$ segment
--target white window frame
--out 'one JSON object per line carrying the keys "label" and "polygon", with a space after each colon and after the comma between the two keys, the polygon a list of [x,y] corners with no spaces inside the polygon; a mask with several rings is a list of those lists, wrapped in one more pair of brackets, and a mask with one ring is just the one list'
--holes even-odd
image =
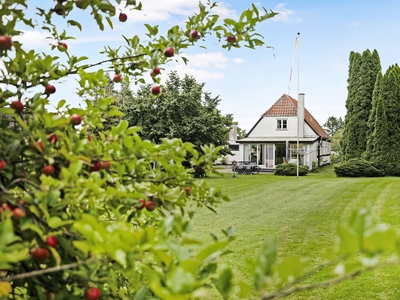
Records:
{"label": "white window frame", "polygon": [[277,130],[288,130],[288,120],[286,119],[277,119]]}

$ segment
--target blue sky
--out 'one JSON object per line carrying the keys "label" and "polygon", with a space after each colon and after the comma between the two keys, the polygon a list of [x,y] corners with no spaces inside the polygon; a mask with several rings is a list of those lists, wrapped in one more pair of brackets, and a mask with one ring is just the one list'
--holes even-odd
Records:
{"label": "blue sky", "polygon": [[[188,74],[193,75],[201,82],[206,82],[205,90],[221,98],[220,110],[224,113],[232,113],[240,127],[249,130],[263,113],[283,94],[288,92],[289,76],[297,32],[300,32],[300,44],[296,55],[300,55],[300,80],[299,91],[305,93],[306,107],[322,125],[330,115],[344,117],[347,92],[348,59],[351,51],[361,52],[367,49],[377,49],[381,59],[383,72],[391,65],[400,62],[400,19],[397,15],[400,11],[400,1],[389,0],[381,1],[338,0],[334,1],[277,1],[265,1],[253,2],[259,7],[263,6],[279,13],[276,17],[260,25],[258,30],[273,49],[261,48],[254,50],[244,48],[226,51],[212,41],[200,42],[208,49],[196,48],[189,49],[181,54],[189,58],[189,65],[170,63],[163,72],[164,80],[169,70],[177,70],[181,75]],[[161,32],[176,24],[181,24],[197,6],[198,0],[144,0],[143,4],[144,12],[127,12],[129,17],[127,23],[119,23],[116,18],[114,31],[107,30],[102,33],[94,30],[97,25],[82,12],[73,15],[83,24],[84,32],[68,29],[68,33],[78,36],[76,40],[68,42],[70,54],[90,56],[90,62],[96,62],[102,58],[99,53],[105,44],[114,47],[124,44],[121,35],[132,36],[136,34],[143,36],[145,23],[160,24]],[[58,92],[50,97],[53,105],[63,98],[76,107],[81,101],[73,92],[77,85],[73,77],[62,83],[54,82]],[[45,40],[46,33],[38,31],[28,31],[20,39],[24,44],[38,51],[49,51],[49,40]],[[219,3],[217,10],[221,17],[234,17],[251,5],[251,1],[230,0]],[[298,81],[298,56],[296,56],[291,85],[291,96],[297,99]],[[30,0],[28,13],[34,13],[33,5],[39,0]],[[42,6],[44,2],[51,6],[53,1],[39,1]]]}

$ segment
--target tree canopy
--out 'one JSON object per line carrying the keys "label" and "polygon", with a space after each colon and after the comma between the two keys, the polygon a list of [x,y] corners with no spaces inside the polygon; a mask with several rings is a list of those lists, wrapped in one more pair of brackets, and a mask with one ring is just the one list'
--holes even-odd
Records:
{"label": "tree canopy", "polygon": [[202,145],[226,146],[229,132],[232,123],[232,115],[222,115],[218,107],[220,100],[218,96],[214,97],[209,93],[204,90],[205,83],[198,83],[194,77],[186,75],[181,79],[175,70],[168,75],[166,83],[161,86],[162,92],[159,96],[155,97],[149,93],[150,85],[142,86],[136,93],[124,98],[124,104],[125,118],[129,123],[130,126],[140,126],[139,134],[143,139],[147,139],[159,144],[163,138],[179,138],[183,141],[193,143],[199,151]]}
{"label": "tree canopy", "polygon": [[323,127],[327,134],[331,136],[335,135],[337,132],[342,130],[344,126],[344,122],[342,119],[342,117],[337,118],[334,116],[330,116],[327,120],[323,125]]}

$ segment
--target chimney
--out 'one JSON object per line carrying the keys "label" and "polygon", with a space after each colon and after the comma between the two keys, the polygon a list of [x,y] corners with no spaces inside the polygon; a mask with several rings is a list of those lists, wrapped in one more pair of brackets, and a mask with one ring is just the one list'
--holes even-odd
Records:
{"label": "chimney", "polygon": [[304,136],[304,102],[305,94],[303,93],[299,93],[298,98],[298,136],[301,138],[305,137]]}
{"label": "chimney", "polygon": [[233,124],[231,129],[229,133],[229,141],[231,142],[236,143],[237,139],[237,125],[235,124]]}

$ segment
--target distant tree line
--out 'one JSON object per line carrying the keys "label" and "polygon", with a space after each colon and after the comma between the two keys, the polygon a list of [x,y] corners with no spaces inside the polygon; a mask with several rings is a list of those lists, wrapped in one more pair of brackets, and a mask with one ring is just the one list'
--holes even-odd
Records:
{"label": "distant tree line", "polygon": [[372,53],[366,49],[362,54],[355,52],[351,52],[350,57],[348,84],[348,94],[346,102],[347,112],[345,118],[345,124],[342,136],[341,147],[344,161],[356,158],[364,159],[371,162],[386,175],[400,176],[400,153],[399,149],[400,139],[400,67],[396,64],[389,67],[387,71],[383,74],[378,53],[375,49]]}

